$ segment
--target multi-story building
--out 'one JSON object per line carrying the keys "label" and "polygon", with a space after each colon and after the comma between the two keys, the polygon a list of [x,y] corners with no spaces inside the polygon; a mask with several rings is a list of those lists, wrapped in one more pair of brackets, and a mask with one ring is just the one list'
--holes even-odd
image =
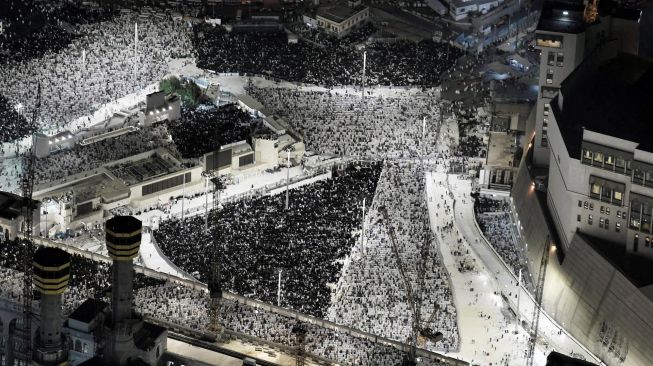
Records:
{"label": "multi-story building", "polygon": [[596,8],[591,0],[586,5],[578,1],[545,2],[536,32],[535,47],[541,51],[540,59],[539,96],[536,106],[535,119],[534,161],[538,165],[548,165],[549,151],[549,139],[548,132],[550,120],[551,100],[557,93],[563,80],[598,46],[608,41],[617,41],[620,51],[633,54],[638,54],[639,11],[618,8],[609,1],[604,1]]}
{"label": "multi-story building", "polygon": [[340,37],[347,34],[353,29],[367,22],[369,18],[369,8],[360,4],[360,1],[355,2],[351,2],[349,7],[338,5],[322,9],[317,14],[316,19],[318,26],[328,32]]}
{"label": "multi-story building", "polygon": [[628,252],[636,253],[653,258],[653,227],[651,221],[653,213],[653,132],[647,122],[653,110],[653,62],[632,55],[616,54],[619,45],[609,43],[589,58],[562,83],[559,94],[551,100],[549,119],[550,162],[547,200],[563,243],[568,246],[574,234],[578,231],[626,246]]}

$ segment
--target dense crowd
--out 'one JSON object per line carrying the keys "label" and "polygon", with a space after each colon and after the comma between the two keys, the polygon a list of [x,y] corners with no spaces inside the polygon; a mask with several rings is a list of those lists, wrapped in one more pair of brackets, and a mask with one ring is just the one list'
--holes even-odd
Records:
{"label": "dense crowd", "polygon": [[276,114],[285,117],[291,128],[301,134],[308,148],[322,154],[371,158],[404,158],[422,156],[433,156],[436,152],[439,115],[440,111],[431,92],[404,93],[400,96],[392,97],[367,97],[362,101],[360,95],[341,94],[325,91],[307,91],[284,88],[262,88],[252,87],[249,92],[260,102]]}
{"label": "dense crowd", "polygon": [[[439,247],[430,228],[425,196],[424,170],[421,165],[413,163],[387,164],[380,177],[376,195],[366,219],[366,232],[363,246],[358,245],[344,269],[343,275],[338,283],[328,315],[330,320],[403,342],[408,342],[413,333],[412,325],[415,316],[419,317],[419,328],[442,332],[445,338],[436,344],[427,342],[426,348],[450,351],[457,349],[459,342],[456,312],[446,270],[439,253]],[[413,314],[410,304],[413,300],[418,314]],[[396,243],[392,240],[391,231],[395,233]],[[384,218],[383,210],[387,212],[388,222]]]}
{"label": "dense crowd", "polygon": [[[0,67],[0,93],[8,98],[10,107],[22,102],[27,116],[36,103],[36,86],[40,83],[42,91],[39,124],[40,128],[61,127],[75,118],[88,115],[107,103],[141,90],[151,83],[157,82],[168,73],[168,62],[174,57],[182,57],[191,54],[190,32],[185,23],[174,20],[164,13],[152,13],[145,10],[138,14],[124,9],[120,14],[112,17],[98,15],[98,20],[67,27],[73,32],[80,34],[63,48],[46,51],[36,57],[13,58],[5,60]],[[21,135],[4,120],[0,118],[0,131],[10,131],[14,135]],[[30,48],[51,40],[48,36],[34,39],[34,43],[24,43],[23,47]],[[138,42],[135,46],[135,28],[138,24]]]}
{"label": "dense crowd", "polygon": [[[224,28],[201,25],[195,28],[193,40],[197,54],[199,67],[223,73],[241,73],[266,75],[285,80],[326,86],[343,85],[358,85],[362,82],[363,52],[345,43],[340,43],[338,47],[327,47],[300,39],[298,43],[289,43],[286,33],[243,33],[227,32]],[[375,85],[410,85],[433,86],[439,84],[441,74],[453,64],[457,58],[461,56],[461,51],[447,44],[427,40],[416,43],[405,41],[400,41],[393,43],[372,43],[367,46],[366,84]]]}
{"label": "dense crowd", "polygon": [[253,119],[248,113],[231,104],[218,108],[211,105],[201,105],[196,108],[182,108],[182,118],[173,122],[169,122],[168,127],[176,146],[182,157],[187,158],[197,158],[206,153],[218,150],[223,145],[249,139],[261,124]]}
{"label": "dense crowd", "polygon": [[484,235],[498,254],[517,276],[521,270],[525,285],[532,290],[532,285],[529,274],[527,261],[522,248],[519,247],[516,236],[514,224],[509,214],[510,210],[508,202],[504,200],[496,200],[481,196],[478,196],[474,204],[476,220],[479,226]]}
{"label": "dense crowd", "polygon": [[[89,297],[95,297],[104,298],[108,290],[110,290],[111,268],[109,263],[94,261],[78,255],[73,255],[71,259],[70,276],[68,289],[63,296],[63,314],[68,315]],[[0,296],[16,301],[21,301],[23,288],[22,273],[22,259],[24,244],[20,241],[0,240]],[[134,287],[137,290],[143,287],[161,285],[164,281],[154,279],[136,272]]]}
{"label": "dense crowd", "polygon": [[[360,230],[361,214],[360,206],[364,198],[371,203],[381,169],[380,164],[354,164],[336,173],[333,178],[290,190],[289,210],[285,210],[285,195],[281,194],[228,203],[220,210],[217,227],[215,217],[210,217],[211,229],[223,245],[221,266],[223,288],[241,295],[277,304],[277,283],[280,270],[282,285],[280,304],[285,307],[322,317],[329,304],[331,293],[328,285],[337,282],[342,266],[342,261],[349,253],[356,240],[355,232]],[[190,273],[195,273],[204,283],[209,280],[212,252],[210,235],[204,230],[204,217],[196,217],[163,221],[154,236],[164,254],[174,263]]]}
{"label": "dense crowd", "polygon": [[[401,365],[405,355],[400,349],[315,324],[302,323],[307,331],[304,349],[309,353],[341,364],[354,365]],[[208,293],[170,283],[163,285],[144,287],[135,294],[135,304],[146,315],[154,318],[163,319],[176,325],[197,331],[207,329],[209,320],[207,316],[209,305]],[[219,318],[222,325],[228,330],[257,337],[273,343],[291,346],[296,345],[292,327],[299,323],[294,318],[268,311],[263,308],[246,305],[230,299],[221,299]],[[422,357],[420,365],[431,365],[435,366],[443,364],[434,359]]]}
{"label": "dense crowd", "polygon": [[17,109],[16,106],[12,106],[4,96],[0,95],[0,149],[4,149],[2,143],[12,141],[31,134],[36,131],[36,127]]}
{"label": "dense crowd", "polygon": [[77,144],[72,148],[55,152],[44,158],[35,158],[35,183],[43,183],[63,178],[77,173],[89,171],[109,162],[127,157],[164,146],[172,147],[169,140],[167,129],[163,124],[158,126],[105,139],[86,145]]}

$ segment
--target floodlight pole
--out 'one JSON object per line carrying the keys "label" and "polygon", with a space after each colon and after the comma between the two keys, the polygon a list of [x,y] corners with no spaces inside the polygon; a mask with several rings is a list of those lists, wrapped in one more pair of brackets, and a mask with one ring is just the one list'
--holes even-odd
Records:
{"label": "floodlight pole", "polygon": [[366,73],[366,51],[364,51],[363,56],[363,61],[362,80],[362,99],[366,98],[364,93],[365,91]]}
{"label": "floodlight pole", "polygon": [[281,281],[282,269],[279,269],[278,277],[278,281],[277,300],[277,306],[280,307],[281,291]]}
{"label": "floodlight pole", "polygon": [[365,198],[363,198],[362,209],[362,222],[361,229],[362,227],[361,238],[361,251],[364,258],[365,254],[365,206]]}
{"label": "floodlight pole", "polygon": [[289,206],[289,182],[290,162],[290,152],[288,149],[287,154],[287,170],[286,189],[285,209],[286,210],[288,210]]}

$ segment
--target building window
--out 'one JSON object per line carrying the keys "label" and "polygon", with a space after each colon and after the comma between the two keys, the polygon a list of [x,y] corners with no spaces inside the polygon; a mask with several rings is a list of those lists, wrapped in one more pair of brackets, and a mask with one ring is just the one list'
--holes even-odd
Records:
{"label": "building window", "polygon": [[626,219],[626,215],[627,215],[626,211],[622,211],[621,217],[622,219]]}
{"label": "building window", "polygon": [[608,230],[609,228],[609,220],[607,219],[605,219],[605,229]]}
{"label": "building window", "polygon": [[616,232],[620,232],[621,228],[621,223],[617,222],[615,226],[615,230]]}
{"label": "building window", "polygon": [[645,245],[647,248],[650,247],[650,237],[646,236],[648,237],[645,237]]}
{"label": "building window", "polygon": [[634,252],[637,252],[638,250],[638,246],[639,236],[640,235],[636,234],[635,233],[633,242],[634,246]]}
{"label": "building window", "polygon": [[613,156],[611,155],[606,155],[604,163],[606,164],[604,165],[609,165],[611,169],[612,168],[614,167],[615,160]]}
{"label": "building window", "polygon": [[557,55],[557,66],[559,67],[563,67],[564,63],[564,54],[562,52],[558,52]]}
{"label": "building window", "polygon": [[602,215],[605,211],[604,208],[605,207],[601,205],[600,208],[600,212]]}
{"label": "building window", "polygon": [[634,229],[639,230],[640,229],[641,219],[641,205],[639,202],[633,201],[632,203],[631,201],[630,220],[630,227]]}
{"label": "building window", "polygon": [[578,200],[578,207],[582,207],[582,201],[580,200]]}
{"label": "building window", "polygon": [[594,206],[593,203],[590,203],[589,206],[589,210],[593,211]]}
{"label": "building window", "polygon": [[590,196],[593,198],[599,198],[601,194],[601,186],[597,183],[593,183],[591,186],[590,192]]}
{"label": "building window", "polygon": [[549,84],[553,84],[553,71],[552,69],[548,69],[547,71],[546,78],[546,83]]}
{"label": "building window", "polygon": [[555,54],[553,51],[549,51],[547,57],[547,64],[550,66],[555,66]]}
{"label": "building window", "polygon": [[581,214],[577,215],[577,222],[580,222],[581,220],[581,215],[579,215]]}
{"label": "building window", "polygon": [[584,209],[588,209],[588,201],[584,201]]}
{"label": "building window", "polygon": [[603,228],[604,224],[604,218],[601,217],[599,221],[599,228]]}
{"label": "building window", "polygon": [[[613,198],[613,203],[616,203],[621,204],[622,200],[623,193],[618,191],[614,191],[612,192]],[[625,217],[625,212],[623,214]]]}
{"label": "building window", "polygon": [[608,207],[605,208],[605,213],[608,215],[610,215],[610,208]]}
{"label": "building window", "polygon": [[593,215],[591,214],[589,215],[588,216],[588,224],[591,225],[593,224]]}
{"label": "building window", "polygon": [[550,105],[551,104],[547,103],[544,106],[544,116],[548,116],[550,111]]}
{"label": "building window", "polygon": [[583,158],[587,160],[591,163],[591,162],[593,159],[593,155],[592,151],[588,150],[585,149],[583,153]]}

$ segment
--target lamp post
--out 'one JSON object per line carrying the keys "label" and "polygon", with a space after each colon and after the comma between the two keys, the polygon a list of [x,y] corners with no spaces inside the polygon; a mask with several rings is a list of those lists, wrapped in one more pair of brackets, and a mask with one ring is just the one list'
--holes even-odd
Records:
{"label": "lamp post", "polygon": [[204,171],[200,174],[205,178],[205,232],[209,233],[208,232],[208,190],[209,180],[214,177],[214,172],[212,171]]}
{"label": "lamp post", "polygon": [[290,162],[290,150],[287,150],[287,170],[286,189],[285,206],[285,210],[288,210],[289,206],[289,182]]}

